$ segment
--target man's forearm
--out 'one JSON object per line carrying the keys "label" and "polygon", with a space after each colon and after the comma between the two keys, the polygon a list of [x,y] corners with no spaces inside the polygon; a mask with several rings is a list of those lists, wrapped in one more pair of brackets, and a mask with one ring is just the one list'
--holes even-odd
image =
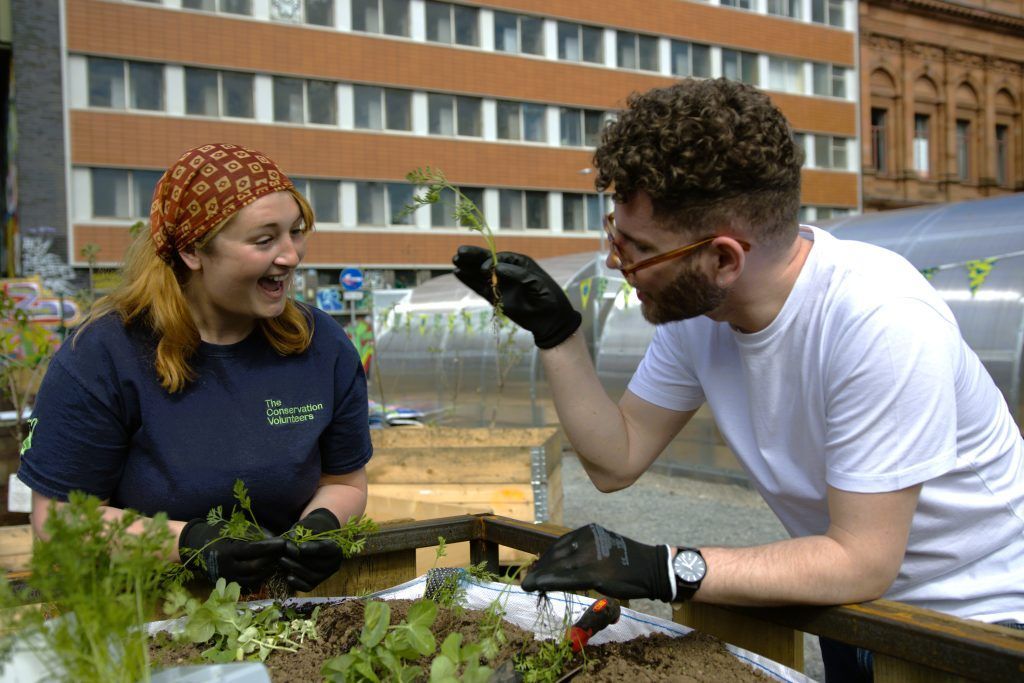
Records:
{"label": "man's forearm", "polygon": [[629,445],[626,427],[620,409],[609,397],[601,384],[582,335],[577,333],[558,346],[540,352],[547,381],[551,389],[559,420],[569,440],[595,485],[604,490],[613,490],[629,484],[622,475]]}
{"label": "man's forearm", "polygon": [[854,557],[835,540],[824,535],[785,540],[765,545],[742,548],[722,548],[710,547],[701,549],[708,566],[707,574],[694,598],[695,601],[726,605],[765,606],[790,604],[832,605],[871,600],[882,596],[894,579],[885,569],[871,567],[860,558]]}

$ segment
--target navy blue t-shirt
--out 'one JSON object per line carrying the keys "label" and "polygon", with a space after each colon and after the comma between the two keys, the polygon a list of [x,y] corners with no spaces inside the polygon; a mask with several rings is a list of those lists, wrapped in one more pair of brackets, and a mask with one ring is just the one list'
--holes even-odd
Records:
{"label": "navy blue t-shirt", "polygon": [[202,343],[191,363],[198,378],[173,396],[160,386],[154,365],[155,341],[152,331],[136,325],[126,328],[117,315],[107,315],[64,344],[51,361],[36,400],[29,448],[23,453],[18,477],[30,488],[50,498],[64,500],[76,488],[110,501],[110,506],[134,509],[149,516],[163,510],[175,521],[204,517],[211,508],[221,504],[228,515],[233,504],[232,487],[237,478],[246,484],[258,522],[277,534],[292,526],[316,491],[321,474],[345,474],[363,467],[371,456],[365,375],[357,352],[339,325],[318,309],[310,309],[314,327],[313,342],[304,354],[281,357],[258,329],[240,343],[225,346]]}

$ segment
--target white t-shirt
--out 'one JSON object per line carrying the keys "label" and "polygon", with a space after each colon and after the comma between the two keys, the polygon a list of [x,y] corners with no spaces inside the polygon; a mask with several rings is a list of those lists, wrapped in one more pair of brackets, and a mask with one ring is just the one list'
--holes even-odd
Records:
{"label": "white t-shirt", "polygon": [[974,352],[964,342],[951,311],[927,281],[901,256],[870,244],[840,240],[819,229],[803,227],[801,235],[815,242],[792,290],[776,319],[764,330],[748,335],[705,317],[660,325],[628,389],[639,397],[664,408],[688,412],[707,402],[725,439],[754,484],[793,537],[823,534],[829,525],[825,485],[852,492],[888,492],[924,482],[900,573],[885,597],[969,618],[1024,621],[1024,443],[1004,400]]}

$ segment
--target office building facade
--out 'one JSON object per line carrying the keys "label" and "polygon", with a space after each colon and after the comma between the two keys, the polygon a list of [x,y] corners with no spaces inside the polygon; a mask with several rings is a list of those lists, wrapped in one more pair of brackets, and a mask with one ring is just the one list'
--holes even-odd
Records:
{"label": "office building facade", "polygon": [[809,221],[860,209],[856,5],[852,0],[632,0],[496,0],[458,3],[414,0],[14,0],[15,69],[18,83],[19,169],[23,179],[19,209],[22,230],[48,230],[56,253],[78,268],[86,266],[83,247],[92,244],[99,266],[115,266],[129,241],[129,227],[148,215],[149,197],[161,171],[189,147],[207,141],[230,141],[260,149],[278,161],[312,200],[319,222],[305,262],[326,282],[345,267],[361,267],[375,286],[410,286],[447,269],[456,245],[475,239],[453,221],[450,205],[402,213],[416,188],[404,178],[418,166],[439,169],[481,208],[502,249],[523,251],[538,258],[599,248],[602,216],[611,202],[593,189],[592,153],[604,122],[623,106],[628,95],[687,76],[737,78],[764,88],[787,114],[806,153],[802,217]]}

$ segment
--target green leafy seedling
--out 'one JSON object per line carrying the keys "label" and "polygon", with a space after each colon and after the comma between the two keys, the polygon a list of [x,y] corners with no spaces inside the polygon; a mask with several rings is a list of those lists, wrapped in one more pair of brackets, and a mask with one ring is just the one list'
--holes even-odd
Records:
{"label": "green leafy seedling", "polygon": [[443,192],[448,191],[454,194],[456,202],[453,211],[453,216],[458,224],[480,234],[485,241],[491,257],[491,285],[496,319],[502,317],[501,298],[495,266],[498,261],[496,244],[494,235],[479,207],[458,188],[449,181],[441,169],[426,166],[422,168],[417,168],[407,174],[405,179],[418,186],[425,186],[426,190],[413,196],[413,203],[404,208],[400,215],[409,215],[421,207],[435,204],[441,200]]}

